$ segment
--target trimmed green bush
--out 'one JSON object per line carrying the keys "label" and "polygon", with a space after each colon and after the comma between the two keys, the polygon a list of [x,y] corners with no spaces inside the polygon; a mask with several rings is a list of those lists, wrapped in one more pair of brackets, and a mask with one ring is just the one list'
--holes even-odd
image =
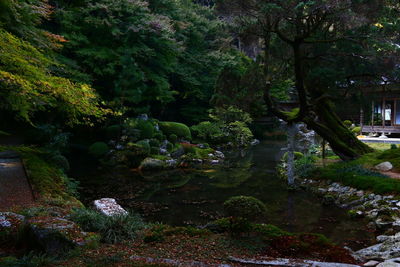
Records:
{"label": "trimmed green bush", "polygon": [[197,125],[191,127],[191,129],[194,135],[198,138],[202,140],[214,143],[218,143],[220,142],[226,137],[224,133],[221,128],[222,127],[221,123],[212,122],[208,121],[203,121],[205,122],[202,122]]}
{"label": "trimmed green bush", "polygon": [[166,147],[169,152],[172,152],[173,148],[174,150],[174,145],[172,143],[168,142]]}
{"label": "trimmed green bush", "polygon": [[153,138],[155,132],[155,128],[153,124],[150,121],[138,120],[136,126],[140,131],[140,139],[149,139]]}
{"label": "trimmed green bush", "polygon": [[[297,160],[302,159],[300,158],[304,157],[304,154],[300,152],[295,151],[294,154],[294,159]],[[282,160],[285,161],[287,161],[288,156],[288,152],[285,152],[283,156],[282,155]]]}
{"label": "trimmed green bush", "polygon": [[176,144],[178,139],[178,136],[175,134],[171,134],[170,136],[169,134],[169,139],[168,139],[172,144]]}
{"label": "trimmed green bush", "polygon": [[114,139],[119,137],[121,133],[122,129],[121,125],[114,125],[107,127],[105,130],[107,138]]}
{"label": "trimmed green bush", "polygon": [[254,221],[259,218],[265,215],[267,210],[265,204],[259,200],[253,197],[249,196],[236,196],[231,198],[224,202],[224,210],[227,216],[235,218],[241,218],[245,219],[249,221]]}
{"label": "trimmed green bush", "polygon": [[66,172],[68,172],[70,168],[70,165],[67,159],[67,158],[60,154],[54,154],[56,155],[52,155],[50,159],[51,163],[52,163],[57,167],[61,169]]}
{"label": "trimmed green bush", "polygon": [[165,141],[165,139],[162,133],[160,132],[156,132],[158,133],[155,133],[153,137],[159,141],[160,142],[162,142],[164,139]]}
{"label": "trimmed green bush", "polygon": [[160,147],[160,141],[159,141],[156,139],[153,139],[149,140],[149,143],[151,147]]}
{"label": "trimmed green bush", "polygon": [[189,128],[189,127],[184,124],[175,122],[160,122],[159,125],[162,132],[168,136],[169,136],[172,134],[174,134],[181,138],[183,138],[187,140],[191,140],[192,139],[191,132]]}
{"label": "trimmed green bush", "polygon": [[396,144],[391,144],[391,147],[389,148],[393,149],[397,149],[398,148]]}
{"label": "trimmed green bush", "polygon": [[149,143],[150,142],[146,140],[143,140],[139,141],[135,144],[142,148],[145,152],[145,153],[150,154],[151,147]]}
{"label": "trimmed green bush", "polygon": [[357,135],[361,134],[361,127],[355,127],[351,130],[352,132],[353,133]]}
{"label": "trimmed green bush", "polygon": [[344,120],[346,121],[343,121],[344,126],[348,128],[350,128],[352,125],[353,124],[352,121],[348,120]]}
{"label": "trimmed green bush", "polygon": [[109,148],[107,144],[103,142],[97,142],[95,143],[94,143],[90,146],[88,151],[90,155],[95,156],[93,157],[99,158],[105,155],[109,150]]}

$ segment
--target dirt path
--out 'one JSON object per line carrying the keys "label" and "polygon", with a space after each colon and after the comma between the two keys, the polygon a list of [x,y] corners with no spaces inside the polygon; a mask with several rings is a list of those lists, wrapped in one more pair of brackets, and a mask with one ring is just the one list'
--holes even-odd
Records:
{"label": "dirt path", "polygon": [[34,203],[34,198],[31,187],[29,183],[23,166],[21,160],[18,155],[14,152],[9,151],[0,153],[0,211],[9,209],[14,206],[24,206],[29,205]]}

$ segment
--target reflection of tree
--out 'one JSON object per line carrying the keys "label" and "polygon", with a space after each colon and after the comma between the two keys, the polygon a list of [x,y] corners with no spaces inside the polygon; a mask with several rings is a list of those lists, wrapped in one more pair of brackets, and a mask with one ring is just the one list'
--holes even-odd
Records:
{"label": "reflection of tree", "polygon": [[237,152],[237,157],[232,160],[232,162],[228,160],[229,168],[222,168],[214,172],[209,173],[205,173],[209,178],[214,181],[210,184],[218,188],[233,188],[237,187],[246,181],[251,178],[252,174],[250,170],[253,164],[253,153],[249,151],[242,150]]}

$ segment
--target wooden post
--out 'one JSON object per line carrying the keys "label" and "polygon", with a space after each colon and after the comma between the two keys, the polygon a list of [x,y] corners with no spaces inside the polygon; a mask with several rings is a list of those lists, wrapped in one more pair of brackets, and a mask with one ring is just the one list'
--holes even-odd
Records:
{"label": "wooden post", "polygon": [[361,135],[363,131],[364,121],[364,112],[362,107],[361,106],[360,115],[360,121]]}

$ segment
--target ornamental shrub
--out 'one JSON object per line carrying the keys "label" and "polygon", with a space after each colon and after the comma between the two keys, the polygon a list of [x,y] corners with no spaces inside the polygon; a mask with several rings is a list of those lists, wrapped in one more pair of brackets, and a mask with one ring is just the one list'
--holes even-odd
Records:
{"label": "ornamental shrub", "polygon": [[192,126],[191,129],[194,135],[198,138],[212,143],[216,143],[221,142],[221,141],[225,136],[225,135],[221,128],[221,124],[215,122],[205,121],[203,122],[202,122],[197,125]]}
{"label": "ornamental shrub", "polygon": [[396,144],[391,144],[391,147],[389,148],[393,149],[397,149],[398,148]]}
{"label": "ornamental shrub", "polygon": [[353,133],[356,135],[362,134],[361,133],[361,127],[355,127],[351,130],[352,132]]}
{"label": "ornamental shrub", "polygon": [[254,221],[259,218],[266,214],[267,209],[264,203],[257,199],[253,197],[249,196],[234,196],[224,202],[224,210],[227,216],[235,218],[241,218],[250,221]]}
{"label": "ornamental shrub", "polygon": [[179,137],[175,134],[171,134],[170,136],[169,134],[169,139],[168,140],[173,144],[175,144],[177,142],[178,138]]}
{"label": "ornamental shrub", "polygon": [[135,144],[141,147],[145,152],[146,154],[150,154],[151,147],[149,143],[150,142],[146,140],[143,140],[139,141]]}
{"label": "ornamental shrub", "polygon": [[175,122],[161,122],[160,121],[159,126],[162,132],[168,136],[172,135],[170,134],[173,134],[177,135],[179,138],[183,138],[187,140],[191,140],[192,138],[191,132],[189,128],[189,127],[184,124]]}
{"label": "ornamental shrub", "polygon": [[122,129],[123,128],[119,125],[114,125],[107,127],[105,130],[107,138],[113,139],[118,138],[121,133]]}
{"label": "ornamental shrub", "polygon": [[149,121],[139,120],[138,119],[136,127],[140,130],[140,139],[149,139],[153,138],[155,130],[155,128],[153,124]]}
{"label": "ornamental shrub", "polygon": [[97,158],[99,158],[105,155],[109,150],[109,148],[107,144],[103,142],[95,142],[97,143],[93,143],[89,148],[89,154]]}
{"label": "ornamental shrub", "polygon": [[344,120],[346,121],[343,121],[344,126],[348,128],[350,128],[351,127],[353,123],[349,120]]}
{"label": "ornamental shrub", "polygon": [[[294,159],[297,160],[305,156],[304,155],[304,154],[300,152],[296,151],[294,153]],[[285,152],[282,158],[283,161],[287,161],[288,156],[288,152]]]}
{"label": "ornamental shrub", "polygon": [[149,143],[151,147],[160,147],[160,142],[156,139],[152,139],[148,141],[150,142]]}

